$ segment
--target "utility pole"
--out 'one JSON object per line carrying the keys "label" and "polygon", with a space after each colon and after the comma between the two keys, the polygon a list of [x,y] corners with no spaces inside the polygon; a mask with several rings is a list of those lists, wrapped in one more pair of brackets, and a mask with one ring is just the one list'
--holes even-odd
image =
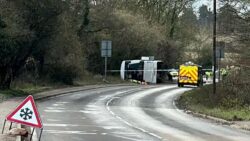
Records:
{"label": "utility pole", "polygon": [[214,66],[213,73],[213,93],[215,96],[216,92],[216,74],[217,62],[216,58],[217,60],[216,55],[216,23],[217,19],[216,15],[217,11],[216,13],[216,6],[217,2],[218,1],[214,0],[214,18],[213,33],[213,62]]}

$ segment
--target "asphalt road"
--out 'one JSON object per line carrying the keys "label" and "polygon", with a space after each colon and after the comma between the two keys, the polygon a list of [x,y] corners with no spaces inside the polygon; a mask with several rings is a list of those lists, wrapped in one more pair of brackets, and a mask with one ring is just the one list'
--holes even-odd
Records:
{"label": "asphalt road", "polygon": [[250,141],[250,132],[236,129],[224,125],[220,125],[211,121],[194,117],[186,114],[182,111],[177,109],[174,102],[177,97],[185,91],[190,90],[190,88],[177,88],[176,85],[157,85],[155,86],[129,86],[109,87],[73,93],[48,99],[38,103],[38,107],[43,121],[44,128],[44,132],[42,137],[42,141],[162,141],[160,140],[169,141]]}

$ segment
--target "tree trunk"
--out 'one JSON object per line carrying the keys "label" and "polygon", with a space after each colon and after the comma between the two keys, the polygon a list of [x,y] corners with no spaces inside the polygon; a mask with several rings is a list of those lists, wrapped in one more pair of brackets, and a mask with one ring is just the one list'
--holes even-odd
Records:
{"label": "tree trunk", "polygon": [[170,38],[173,39],[174,35],[176,20],[176,12],[177,8],[176,10],[177,6],[177,2],[176,1],[174,6],[172,15],[171,20],[171,25],[170,34]]}

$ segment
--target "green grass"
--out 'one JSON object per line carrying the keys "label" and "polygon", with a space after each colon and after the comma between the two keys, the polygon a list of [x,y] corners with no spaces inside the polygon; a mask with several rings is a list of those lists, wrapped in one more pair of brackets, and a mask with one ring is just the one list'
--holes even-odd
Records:
{"label": "green grass", "polygon": [[189,110],[194,111],[198,113],[209,115],[215,117],[221,118],[230,121],[242,121],[240,120],[250,121],[250,109],[246,108],[232,109],[228,109],[220,107],[215,108],[207,107],[203,105],[190,105],[189,108]]}
{"label": "green grass", "polygon": [[37,84],[29,83],[21,81],[17,81],[12,84],[11,89],[7,90],[0,90],[0,102],[1,102],[7,99],[15,97],[18,97],[30,95],[48,90],[56,89],[59,88],[63,88],[73,86],[95,85],[106,84],[115,84],[128,83],[127,81],[123,81],[117,76],[107,76],[107,81],[103,81],[103,78],[100,76],[95,76],[90,74],[90,75],[83,76],[83,77],[78,80],[77,79],[74,83],[74,85],[66,85],[61,83],[45,82],[40,82]]}
{"label": "green grass", "polygon": [[12,89],[4,90],[0,90],[0,102],[1,102],[7,99],[15,97],[20,97],[25,96],[36,93],[44,91],[52,88],[53,87],[43,86],[39,86],[31,84],[24,83],[24,84],[17,86],[10,88]]}
{"label": "green grass", "polygon": [[125,81],[121,80],[121,78],[117,76],[107,76],[107,80],[105,81],[104,81],[102,76],[98,75],[90,75],[92,74],[84,76],[80,79],[75,81],[75,85],[80,86],[89,85],[104,84],[115,84],[128,83],[128,81]]}
{"label": "green grass", "polygon": [[229,108],[227,108],[222,106],[218,103],[216,101],[216,96],[212,96],[208,94],[211,93],[212,87],[210,86],[205,86],[202,88],[198,88],[187,92],[181,96],[178,102],[178,104],[181,108],[193,111],[199,113],[216,117],[224,119],[230,121],[242,121],[240,120],[250,121],[250,107],[244,106],[246,107],[234,105],[236,106]]}
{"label": "green grass", "polygon": [[0,102],[1,102],[9,98],[13,97],[26,95],[27,94],[21,91],[11,90],[1,90],[0,93]]}

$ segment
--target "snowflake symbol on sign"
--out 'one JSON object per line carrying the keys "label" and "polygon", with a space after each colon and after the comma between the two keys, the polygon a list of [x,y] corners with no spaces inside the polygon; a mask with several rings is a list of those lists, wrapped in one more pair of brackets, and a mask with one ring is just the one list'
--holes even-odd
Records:
{"label": "snowflake symbol on sign", "polygon": [[29,108],[24,108],[26,109],[21,109],[20,117],[24,119],[25,120],[31,119],[33,114],[33,110],[32,112]]}

